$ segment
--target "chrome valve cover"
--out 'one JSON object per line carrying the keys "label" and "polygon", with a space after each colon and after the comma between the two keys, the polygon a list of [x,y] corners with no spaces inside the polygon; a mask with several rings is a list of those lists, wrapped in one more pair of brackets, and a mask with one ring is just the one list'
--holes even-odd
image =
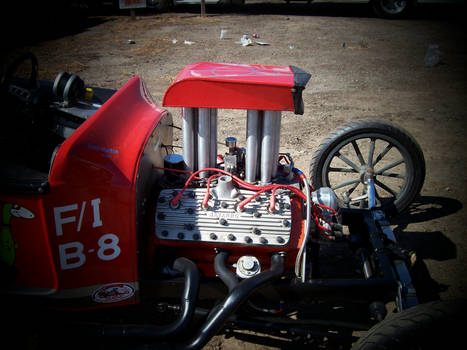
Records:
{"label": "chrome valve cover", "polygon": [[177,189],[165,189],[160,192],[155,216],[156,236],[162,240],[190,241],[220,243],[269,246],[285,246],[289,241],[291,230],[291,206],[289,192],[276,191],[276,204],[274,212],[269,212],[270,198],[270,193],[262,193],[247,204],[242,212],[237,210],[237,205],[244,199],[252,196],[255,192],[239,189],[235,197],[230,199],[218,199],[213,190],[206,210],[201,207],[206,194],[206,188],[188,188],[184,193],[177,206],[173,207],[170,202],[181,190]]}

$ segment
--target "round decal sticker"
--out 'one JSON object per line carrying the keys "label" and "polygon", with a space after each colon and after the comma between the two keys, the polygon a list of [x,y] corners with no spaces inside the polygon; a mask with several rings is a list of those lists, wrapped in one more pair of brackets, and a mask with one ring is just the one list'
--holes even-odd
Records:
{"label": "round decal sticker", "polygon": [[125,283],[113,283],[111,284],[103,285],[97,290],[93,293],[92,298],[95,302],[102,303],[110,303],[119,302],[130,298],[134,295],[135,291],[133,287],[129,284]]}

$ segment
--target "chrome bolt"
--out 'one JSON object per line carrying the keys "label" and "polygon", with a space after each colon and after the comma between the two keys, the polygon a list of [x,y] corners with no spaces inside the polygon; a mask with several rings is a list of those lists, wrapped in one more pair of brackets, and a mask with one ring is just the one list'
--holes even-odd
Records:
{"label": "chrome bolt", "polygon": [[253,270],[255,266],[255,262],[251,259],[245,259],[243,260],[242,261],[242,265],[244,269],[249,271]]}

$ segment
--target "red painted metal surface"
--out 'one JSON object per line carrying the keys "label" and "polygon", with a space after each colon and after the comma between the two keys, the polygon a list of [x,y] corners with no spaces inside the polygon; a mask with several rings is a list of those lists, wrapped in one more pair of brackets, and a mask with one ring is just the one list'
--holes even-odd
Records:
{"label": "red painted metal surface", "polygon": [[[15,220],[17,231],[13,235],[18,246],[15,264],[19,276],[13,283],[14,289],[33,292],[37,289],[50,292],[57,290],[56,296],[63,298],[84,298],[83,306],[90,303],[92,294],[97,292],[95,300],[128,302],[137,293],[137,258],[136,193],[137,171],[144,147],[150,135],[166,111],[155,105],[139,77],[134,77],[114,95],[88,119],[60,146],[53,162],[49,178],[50,192],[32,197],[33,199],[18,197],[1,197],[0,201],[21,205],[33,212],[35,216],[32,220]],[[114,282],[116,286],[111,292],[120,291],[120,295],[105,295]],[[109,285],[108,289],[102,289],[102,285]]]}
{"label": "red painted metal surface", "polygon": [[[48,233],[44,218],[44,213],[43,202],[40,197],[35,197],[29,198],[25,196],[1,196],[0,201],[2,205],[0,206],[2,218],[2,249],[6,248],[10,250],[8,256],[3,256],[2,262],[8,261],[8,269],[1,269],[3,273],[10,274],[10,278],[14,280],[13,287],[13,291],[20,291],[24,285],[34,293],[41,294],[50,294],[56,291],[58,287],[58,279],[54,262]],[[11,238],[12,245],[8,244],[7,238]]]}
{"label": "red painted metal surface", "polygon": [[293,91],[294,85],[294,73],[291,67],[285,66],[273,66],[242,64],[234,64],[202,62],[186,66],[178,75],[172,85],[167,89],[162,102],[163,106],[180,107],[215,108],[238,109],[294,111]]}
{"label": "red painted metal surface", "polygon": [[[47,206],[47,220],[50,229],[61,289],[71,288],[117,282],[134,282],[138,281],[137,272],[135,205],[137,168],[141,154],[147,139],[157,123],[165,112],[154,104],[139,77],[134,77],[76,131],[66,141],[60,148],[54,161],[50,179],[51,193]],[[69,245],[73,242],[79,242],[82,246],[82,254],[73,259],[73,254],[80,245]],[[69,246],[69,252],[63,250]]]}

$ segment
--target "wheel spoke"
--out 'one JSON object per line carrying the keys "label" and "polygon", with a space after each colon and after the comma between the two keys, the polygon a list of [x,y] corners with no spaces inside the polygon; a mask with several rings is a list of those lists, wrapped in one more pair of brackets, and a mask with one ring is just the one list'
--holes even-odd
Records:
{"label": "wheel spoke", "polygon": [[354,140],[351,142],[354,149],[356,153],[361,165],[365,165],[365,161],[364,160],[361,152],[355,140]]}
{"label": "wheel spoke", "polygon": [[370,143],[370,147],[369,152],[368,159],[367,163],[369,167],[372,167],[373,165],[373,159],[375,147],[375,141],[377,141],[373,138],[372,138]]}
{"label": "wheel spoke", "polygon": [[385,172],[385,171],[395,167],[396,166],[400,164],[405,162],[404,158],[400,159],[376,171],[375,172],[376,175],[380,175]]}
{"label": "wheel spoke", "polygon": [[351,180],[340,183],[331,187],[333,190],[337,189],[350,185],[357,183],[357,184],[361,181],[358,179],[353,179],[355,180]]}
{"label": "wheel spoke", "polygon": [[374,181],[376,186],[377,185],[389,193],[390,193],[395,197],[397,196],[397,192],[385,184],[381,182],[380,181],[375,179]]}
{"label": "wheel spoke", "polygon": [[380,161],[381,161],[384,156],[391,150],[393,146],[392,144],[388,144],[384,150],[377,156],[374,163],[373,162],[373,167]]}
{"label": "wheel spoke", "polygon": [[348,168],[340,168],[330,167],[328,171],[329,172],[335,172],[352,173],[359,173],[356,170]]}
{"label": "wheel spoke", "polygon": [[346,191],[343,191],[341,194],[341,195],[343,199],[344,203],[349,204],[351,201],[350,196],[354,190],[358,187],[359,183],[360,182],[356,182],[351,188]]}
{"label": "wheel spoke", "polygon": [[358,186],[360,182],[356,182],[347,192],[346,190],[346,192],[349,197],[352,193]]}
{"label": "wheel spoke", "polygon": [[406,178],[405,175],[397,173],[385,172],[383,172],[378,175],[383,176],[397,178],[404,179]]}
{"label": "wheel spoke", "polygon": [[337,154],[336,152],[337,157],[343,161],[357,172],[359,172],[359,167],[356,165],[351,161],[343,155],[342,154],[338,152]]}

